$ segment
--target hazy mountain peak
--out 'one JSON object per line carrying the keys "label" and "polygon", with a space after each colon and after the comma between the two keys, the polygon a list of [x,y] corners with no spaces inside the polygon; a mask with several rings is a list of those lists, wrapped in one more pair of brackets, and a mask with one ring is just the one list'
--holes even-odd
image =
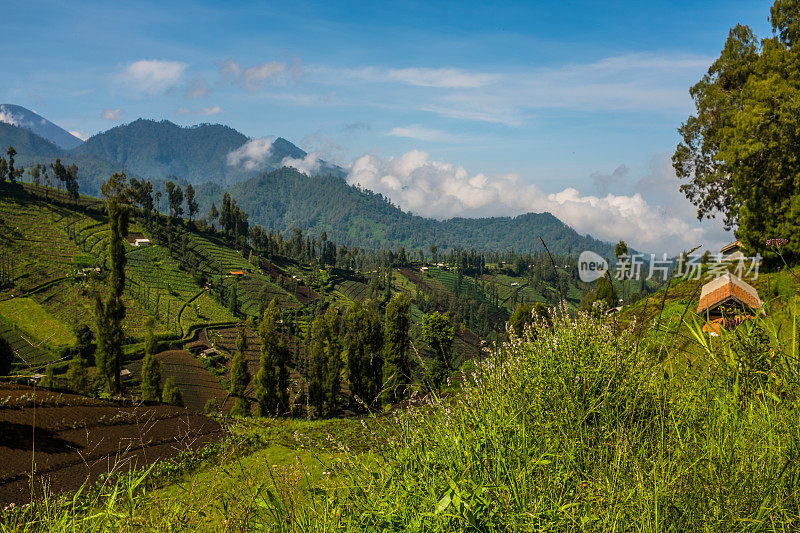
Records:
{"label": "hazy mountain peak", "polygon": [[34,112],[24,107],[12,104],[0,104],[0,122],[7,123],[27,130],[55,144],[61,148],[69,150],[83,144],[82,140],[60,127]]}
{"label": "hazy mountain peak", "polygon": [[285,157],[288,156],[297,159],[301,159],[306,157],[307,153],[289,141],[281,137],[277,137],[272,144],[272,149],[279,153]]}

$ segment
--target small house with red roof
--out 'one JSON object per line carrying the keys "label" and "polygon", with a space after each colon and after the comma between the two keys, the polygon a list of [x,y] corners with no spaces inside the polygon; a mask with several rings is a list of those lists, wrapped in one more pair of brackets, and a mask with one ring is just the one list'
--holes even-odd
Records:
{"label": "small house with red roof", "polygon": [[705,284],[702,289],[697,309],[698,314],[709,319],[703,330],[717,336],[721,328],[731,329],[747,318],[752,317],[753,313],[760,309],[763,304],[756,289],[730,272],[726,273]]}

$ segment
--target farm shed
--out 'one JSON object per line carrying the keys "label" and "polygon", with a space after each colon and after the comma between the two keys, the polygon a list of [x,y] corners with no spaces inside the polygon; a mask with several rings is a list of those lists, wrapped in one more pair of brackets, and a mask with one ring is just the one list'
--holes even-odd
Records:
{"label": "farm shed", "polygon": [[150,240],[146,238],[138,238],[134,240],[133,245],[134,246],[147,246],[152,244]]}
{"label": "farm shed", "polygon": [[129,232],[125,237],[128,243],[132,245],[134,245],[134,244],[137,239],[142,239],[146,238],[144,234],[140,232]]}
{"label": "farm shed", "polygon": [[697,313],[702,316],[708,316],[710,320],[703,329],[713,335],[718,334],[721,327],[728,329],[735,327],[755,311],[762,307],[762,303],[756,289],[730,272],[726,272],[725,274],[705,284],[702,289],[697,309]]}
{"label": "farm shed", "polygon": [[87,276],[93,273],[100,273],[102,268],[98,267],[86,267],[86,268],[79,269],[78,274],[82,276]]}

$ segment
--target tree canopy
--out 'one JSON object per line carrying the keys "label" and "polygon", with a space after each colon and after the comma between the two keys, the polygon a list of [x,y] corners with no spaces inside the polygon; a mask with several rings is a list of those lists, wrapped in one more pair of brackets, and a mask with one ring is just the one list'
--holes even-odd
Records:
{"label": "tree canopy", "polygon": [[697,208],[698,219],[722,214],[726,228],[736,228],[748,252],[768,255],[766,239],[783,237],[789,240],[785,250],[796,259],[800,253],[800,160],[797,148],[800,138],[800,71],[797,67],[800,57],[800,0],[777,0],[771,8],[772,37],[759,40],[749,27],[741,25],[732,28],[722,51],[703,78],[689,90],[697,109],[679,129],[682,139],[673,156],[673,163],[678,177],[685,181],[680,189]]}

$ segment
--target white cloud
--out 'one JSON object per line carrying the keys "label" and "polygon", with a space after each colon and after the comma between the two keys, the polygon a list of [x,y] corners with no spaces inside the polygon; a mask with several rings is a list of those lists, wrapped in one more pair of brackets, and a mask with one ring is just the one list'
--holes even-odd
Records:
{"label": "white cloud", "polygon": [[321,165],[321,163],[317,153],[308,153],[304,158],[299,159],[288,156],[282,160],[281,165],[283,167],[291,167],[308,176],[313,176],[319,173]]}
{"label": "white cloud", "polygon": [[178,115],[189,115],[210,116],[220,114],[225,112],[220,106],[216,105],[215,106],[207,107],[196,110],[184,107],[180,107],[174,112]]}
{"label": "white cloud", "polygon": [[209,84],[205,79],[201,78],[194,78],[189,84],[186,89],[185,95],[187,98],[194,99],[203,98],[209,95]]}
{"label": "white cloud", "polygon": [[456,119],[506,124],[516,126],[523,124],[542,110],[568,109],[591,113],[621,111],[627,112],[682,113],[691,111],[691,100],[687,89],[703,75],[713,59],[707,56],[663,53],[636,53],[603,58],[592,62],[576,63],[545,67],[511,68],[493,71],[474,71],[452,68],[411,68],[391,69],[369,66],[341,69],[315,66],[307,69],[314,81],[332,85],[348,85],[350,97],[377,107],[420,110]]}
{"label": "white cloud", "polygon": [[431,160],[426,152],[414,150],[396,158],[380,159],[372,155],[365,155],[355,160],[349,168],[348,182],[384,194],[404,209],[420,215],[442,219],[458,216],[513,216],[528,212],[550,212],[580,233],[613,242],[623,239],[636,249],[673,253],[709,240],[714,232],[698,223],[690,217],[676,215],[672,210],[648,203],[638,191],[630,195],[606,194],[602,196],[581,195],[575,188],[567,188],[557,193],[547,194],[534,185],[527,184],[516,174],[489,176],[480,173],[472,174],[462,167],[450,163]]}
{"label": "white cloud", "polygon": [[284,62],[274,61],[261,63],[250,67],[244,68],[236,61],[232,60],[227,60],[219,64],[220,73],[225,77],[237,84],[251,91],[260,89],[266,82],[275,82],[284,80],[287,75],[295,77],[299,75],[299,67],[296,63],[292,65],[288,65]]}
{"label": "white cloud", "polygon": [[451,134],[441,130],[428,128],[420,125],[413,125],[406,127],[395,127],[385,135],[390,136],[408,138],[425,141],[434,142],[461,142],[465,140],[464,135]]}
{"label": "white cloud", "polygon": [[101,114],[102,118],[106,120],[115,121],[119,121],[123,120],[123,117],[125,113],[124,109],[117,108],[115,109],[104,109]]}
{"label": "white cloud", "polygon": [[394,81],[416,86],[444,88],[472,88],[485,86],[497,80],[498,76],[493,74],[475,73],[453,68],[406,68],[402,69],[389,69],[385,75],[387,80]]}
{"label": "white cloud", "polygon": [[84,141],[85,141],[89,138],[89,134],[85,134],[77,130],[70,130],[69,133],[74,136]]}
{"label": "white cloud", "polygon": [[9,110],[4,106],[0,106],[0,122],[6,123],[15,126],[21,125],[19,121],[21,117],[16,116]]}
{"label": "white cloud", "polygon": [[247,170],[258,170],[264,168],[272,150],[272,137],[267,138],[251,139],[237,149],[227,154],[227,164],[230,166],[237,166],[241,165]]}
{"label": "white cloud", "polygon": [[120,81],[127,86],[149,94],[153,94],[175,88],[181,81],[187,67],[185,63],[177,61],[155,60],[140,60],[128,64],[120,76]]}
{"label": "white cloud", "polygon": [[469,71],[453,68],[412,68],[390,69],[368,66],[364,67],[343,69],[332,69],[324,67],[311,68],[311,71],[327,76],[334,76],[338,78],[344,78],[360,82],[395,83],[420,87],[445,88],[475,88],[485,86],[497,81],[500,76],[496,74]]}

